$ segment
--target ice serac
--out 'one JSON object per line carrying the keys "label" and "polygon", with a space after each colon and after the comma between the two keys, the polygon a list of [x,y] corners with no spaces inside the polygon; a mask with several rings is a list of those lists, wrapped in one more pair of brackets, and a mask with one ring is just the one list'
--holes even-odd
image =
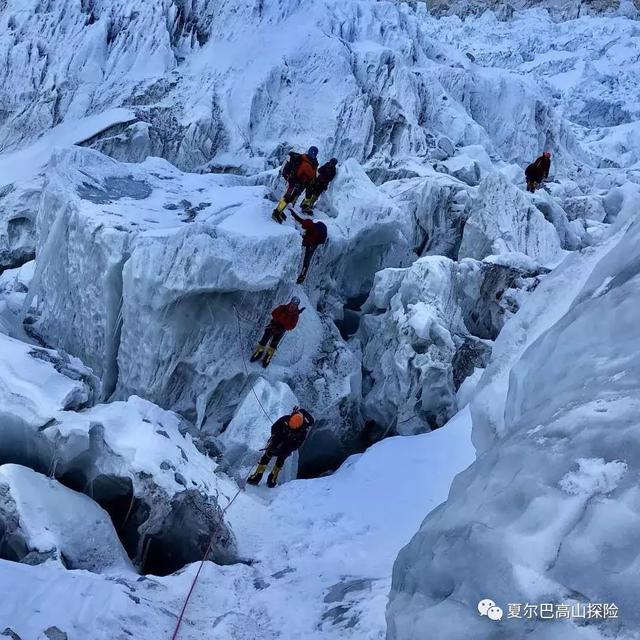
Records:
{"label": "ice serac", "polygon": [[[49,398],[46,414],[38,405],[30,411],[5,403],[2,414],[3,437],[0,443],[0,461],[24,465],[50,475],[66,487],[88,495],[109,513],[128,554],[139,568],[151,573],[165,574],[201,558],[213,535],[211,559],[223,563],[235,560],[235,543],[233,535],[224,521],[219,503],[235,488],[230,482],[215,475],[217,465],[196,448],[191,437],[186,432],[189,426],[180,417],[134,395],[128,401],[95,406],[82,412],[58,410]],[[30,383],[31,395],[48,397],[55,388],[56,379],[37,379]]]}
{"label": "ice serac", "polygon": [[[639,623],[634,597],[639,585],[637,542],[640,536],[640,520],[636,503],[640,457],[637,422],[640,375],[635,354],[640,335],[636,318],[640,274],[636,258],[640,249],[640,225],[635,221],[614,239],[582,256],[570,256],[528,300],[510,331],[498,339],[494,364],[471,407],[475,432],[482,454],[470,468],[455,479],[448,501],[429,515],[417,534],[396,560],[388,617],[389,640],[411,640],[436,625],[443,640],[469,636],[485,638],[518,633],[538,638],[581,638],[632,637]],[[582,626],[572,621],[555,622],[553,628],[543,620],[507,619],[497,623],[478,616],[475,605],[484,596],[504,607],[511,602],[540,602],[573,603],[614,602],[625,615]],[[502,426],[493,419],[501,407],[505,418]],[[498,371],[509,371],[508,390]],[[531,343],[524,334],[526,326],[533,332]]]}
{"label": "ice serac", "polygon": [[[432,255],[443,255],[452,259],[457,259],[465,222],[470,213],[469,208],[474,193],[462,183],[429,167],[421,166],[415,169],[417,175],[408,179],[396,179],[385,182],[381,188],[392,200],[402,212],[402,218],[409,227],[408,236],[413,253],[412,260],[417,256]],[[404,266],[401,262],[390,266]]]}
{"label": "ice serac", "polygon": [[163,574],[176,570],[185,564],[201,558],[212,536],[211,560],[223,563],[235,560],[235,544],[233,535],[224,521],[218,501],[222,491],[229,493],[233,486],[215,476],[216,464],[196,448],[190,435],[181,433],[187,428],[178,416],[133,395],[128,401],[96,406],[84,413],[60,412],[55,423],[43,430],[43,437],[56,444],[54,465],[56,477],[69,486],[89,494],[112,515],[128,552],[139,567],[149,573]]}
{"label": "ice serac", "polygon": [[408,266],[415,257],[413,250],[413,231],[411,214],[394,200],[393,196],[378,189],[359,163],[352,159],[341,165],[337,176],[320,204],[330,217],[328,225],[329,239],[327,246],[319,248],[317,261],[310,274],[310,283],[329,287],[345,299],[354,298],[367,294],[371,287],[375,273],[386,266]]}
{"label": "ice serac", "polygon": [[[236,334],[233,304],[246,317],[264,292],[273,296],[282,278],[292,279],[301,247],[291,241],[292,232],[273,225],[263,231],[257,223],[270,210],[263,187],[224,186],[235,178],[183,174],[163,160],[151,159],[140,165],[124,165],[91,150],[77,148],[59,153],[52,159],[38,217],[38,265],[30,293],[37,301],[35,330],[46,343],[59,345],[91,366],[102,381],[102,397],[107,398],[117,389],[121,396],[144,389],[146,396],[175,407],[185,389],[170,381],[172,360],[185,351],[185,342],[198,343],[215,359],[212,338],[226,332],[225,348]],[[211,345],[202,339],[207,333]]]}
{"label": "ice serac", "polygon": [[51,156],[56,148],[80,143],[106,128],[129,121],[133,118],[133,111],[115,108],[106,110],[98,114],[66,123],[61,123],[44,133],[33,143],[17,151],[0,155],[0,269],[20,266],[34,257],[36,248],[36,220],[44,181],[43,172]]}
{"label": "ice serac", "polygon": [[363,309],[363,316],[358,336],[362,351],[363,375],[363,411],[366,418],[375,422],[381,433],[415,433],[443,426],[457,412],[456,392],[465,378],[477,367],[484,367],[491,353],[491,341],[495,338],[509,314],[501,298],[507,290],[520,284],[520,278],[528,274],[526,269],[467,259],[457,262],[441,256],[430,256],[418,260],[407,269],[388,269],[378,272],[370,295]]}
{"label": "ice serac", "polygon": [[50,560],[58,562],[69,569],[82,569],[99,573],[123,573],[132,572],[133,568],[119,540],[108,514],[89,497],[66,488],[55,480],[18,465],[8,464],[0,466],[0,556],[4,559],[34,564]]}
{"label": "ice serac", "polygon": [[480,186],[477,200],[465,225],[459,252],[459,258],[470,257],[478,259],[491,255],[508,252],[520,252],[544,264],[552,264],[558,261],[562,256],[560,240],[557,231],[521,190],[509,184],[501,174],[493,174],[485,179]]}

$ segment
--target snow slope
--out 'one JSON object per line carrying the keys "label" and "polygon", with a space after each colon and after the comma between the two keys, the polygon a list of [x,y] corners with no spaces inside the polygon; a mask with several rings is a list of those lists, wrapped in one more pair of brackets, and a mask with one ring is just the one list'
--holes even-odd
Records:
{"label": "snow slope", "polygon": [[[206,563],[191,601],[179,638],[197,638],[249,640],[258,637],[285,637],[289,639],[384,638],[384,607],[389,587],[391,565],[399,547],[407,541],[425,513],[446,498],[452,478],[474,460],[468,409],[463,411],[445,429],[415,437],[387,439],[360,456],[350,458],[336,474],[325,478],[290,482],[272,492],[264,488],[250,488],[235,501],[228,513],[229,524],[238,534],[238,552],[254,562],[249,566],[241,564],[225,567]],[[0,561],[0,572],[13,586],[0,603],[0,620],[23,638],[33,638],[52,625],[67,633],[69,640],[169,637],[182,602],[198,566],[191,565],[179,574],[165,578],[124,576],[116,581],[82,572],[55,570],[49,565],[32,567]],[[64,597],[83,606],[60,608],[59,603]]]}

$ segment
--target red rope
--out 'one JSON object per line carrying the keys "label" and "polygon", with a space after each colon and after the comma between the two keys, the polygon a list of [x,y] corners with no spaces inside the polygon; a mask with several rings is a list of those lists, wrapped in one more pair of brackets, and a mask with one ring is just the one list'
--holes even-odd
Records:
{"label": "red rope", "polygon": [[[179,630],[188,604],[204,564],[211,550],[215,535],[215,531],[211,537],[206,551],[201,561],[195,576],[185,599],[174,630],[171,640],[176,640],[178,636]],[[238,334],[238,344],[247,379],[249,379],[249,375],[242,348],[242,337],[240,325],[240,317],[237,308],[233,305],[234,310],[236,314]],[[260,407],[269,421],[271,421],[270,417],[263,406],[252,385],[251,389]],[[234,496],[223,510],[221,515],[224,516],[228,509],[233,503],[242,490],[241,486]],[[210,307],[209,310],[213,317]]]}
{"label": "red rope", "polygon": [[[178,636],[179,631],[183,618],[185,612],[204,564],[212,548],[215,535],[215,530],[209,541],[209,543],[205,553],[201,561],[195,576],[185,599],[174,630],[171,640],[176,640]],[[241,486],[234,496],[226,506],[222,512],[223,516],[242,490]]]}

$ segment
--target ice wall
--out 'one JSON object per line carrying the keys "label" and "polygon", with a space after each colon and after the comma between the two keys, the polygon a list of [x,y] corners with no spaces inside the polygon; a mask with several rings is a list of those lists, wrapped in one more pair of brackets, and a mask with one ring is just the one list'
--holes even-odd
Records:
{"label": "ice wall", "polygon": [[[638,385],[634,346],[639,338],[634,309],[638,306],[638,270],[636,266],[640,227],[635,223],[594,252],[568,258],[528,300],[509,331],[498,338],[493,364],[480,382],[478,396],[471,404],[475,439],[480,449],[478,460],[454,481],[448,501],[432,512],[396,562],[388,616],[388,639],[413,639],[436,627],[440,638],[513,636],[582,638],[631,637],[638,623],[633,593],[637,590],[637,545],[639,521],[635,500],[638,470],[637,437]],[[544,602],[569,603],[614,602],[623,612],[618,619],[591,620],[589,624],[506,618],[497,623],[477,615],[476,604],[483,597],[490,597],[507,611],[507,603]]]}

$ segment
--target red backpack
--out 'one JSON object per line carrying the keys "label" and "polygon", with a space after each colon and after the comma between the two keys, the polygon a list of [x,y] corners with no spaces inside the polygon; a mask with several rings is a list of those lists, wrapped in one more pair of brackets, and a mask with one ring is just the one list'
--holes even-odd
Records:
{"label": "red backpack", "polygon": [[316,178],[316,169],[306,154],[302,154],[297,168],[296,167],[295,176],[297,181],[303,184],[307,184]]}

